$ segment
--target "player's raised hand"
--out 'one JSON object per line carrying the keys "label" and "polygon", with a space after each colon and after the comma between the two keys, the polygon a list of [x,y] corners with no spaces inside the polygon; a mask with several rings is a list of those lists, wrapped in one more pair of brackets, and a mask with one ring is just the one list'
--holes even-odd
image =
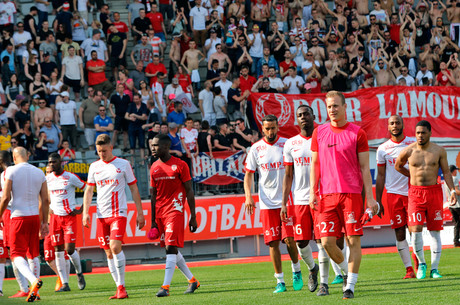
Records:
{"label": "player's raised hand", "polygon": [[250,215],[252,215],[254,212],[255,206],[256,206],[254,201],[252,197],[246,198],[245,207],[245,212],[246,212]]}
{"label": "player's raised hand", "polygon": [[281,220],[284,222],[287,222],[287,217],[288,219],[287,212],[287,208],[285,204],[282,204],[281,210],[280,213]]}
{"label": "player's raised hand", "polygon": [[197,226],[196,215],[195,217],[191,217],[189,223],[189,229],[191,233],[192,233],[196,232],[197,228]]}
{"label": "player's raised hand", "polygon": [[87,228],[89,228],[90,224],[90,216],[88,214],[84,213],[83,212],[82,220],[83,226]]}
{"label": "player's raised hand", "polygon": [[138,212],[136,223],[138,228],[141,229],[145,226],[145,218],[142,211],[139,214]]}

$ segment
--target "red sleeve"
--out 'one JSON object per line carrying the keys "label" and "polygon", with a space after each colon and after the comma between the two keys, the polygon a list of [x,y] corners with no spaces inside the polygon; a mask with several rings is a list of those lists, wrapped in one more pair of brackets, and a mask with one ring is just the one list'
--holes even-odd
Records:
{"label": "red sleeve", "polygon": [[[357,149],[358,153],[363,152],[369,151],[369,149],[367,135],[363,129],[361,127],[358,132],[358,142]],[[313,146],[313,143],[312,144]]]}
{"label": "red sleeve", "polygon": [[126,24],[122,24],[124,25],[123,28],[124,33],[128,33],[129,31],[129,29]]}
{"label": "red sleeve", "polygon": [[151,71],[151,69],[152,65],[148,64],[145,69],[145,73],[150,73],[154,74],[153,73],[151,73],[155,71]]}
{"label": "red sleeve", "polygon": [[312,135],[311,147],[311,151],[316,152],[318,152],[318,148],[317,135],[317,128],[315,128]]}
{"label": "red sleeve", "polygon": [[167,72],[167,71],[163,63],[162,65],[161,72],[163,72],[166,76]]}
{"label": "red sleeve", "polygon": [[180,176],[181,181],[185,183],[186,182],[191,180],[192,179],[190,174],[190,170],[187,164],[183,161],[182,164],[182,168]]}

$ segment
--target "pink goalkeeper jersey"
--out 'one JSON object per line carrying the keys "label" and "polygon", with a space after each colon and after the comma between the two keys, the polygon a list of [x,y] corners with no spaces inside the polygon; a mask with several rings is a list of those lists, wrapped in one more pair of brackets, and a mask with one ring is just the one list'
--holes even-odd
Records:
{"label": "pink goalkeeper jersey", "polygon": [[311,150],[318,153],[319,157],[320,171],[320,194],[349,193],[361,193],[363,188],[363,181],[357,153],[368,151],[367,137],[364,131],[357,125],[349,123],[340,128],[331,126],[331,124],[327,123],[316,128],[312,136],[312,141]]}

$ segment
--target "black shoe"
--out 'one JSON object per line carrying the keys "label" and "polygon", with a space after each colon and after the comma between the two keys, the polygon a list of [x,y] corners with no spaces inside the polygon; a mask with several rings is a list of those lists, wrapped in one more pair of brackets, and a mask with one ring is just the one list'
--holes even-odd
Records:
{"label": "black shoe", "polygon": [[71,291],[70,287],[69,287],[68,283],[64,283],[60,289],[54,292],[64,292]]}
{"label": "black shoe", "polygon": [[186,294],[194,293],[194,291],[200,287],[200,284],[198,280],[195,281],[190,283],[189,284],[189,285],[185,292],[183,293]]}
{"label": "black shoe", "polygon": [[327,284],[320,284],[319,289],[317,293],[317,296],[325,296],[329,295],[328,286]]}
{"label": "black shoe", "polygon": [[352,290],[348,289],[343,293],[343,299],[352,299],[354,298],[354,294]]}
{"label": "black shoe", "polygon": [[81,274],[77,274],[78,282],[78,286],[80,290],[81,290],[85,289],[86,285],[85,279],[83,275],[83,273],[79,273]]}
{"label": "black shoe", "polygon": [[161,287],[159,291],[157,292],[156,296],[159,297],[165,297],[169,296],[169,290],[162,287]]}
{"label": "black shoe", "polygon": [[309,276],[308,285],[310,292],[314,292],[317,289],[318,285],[318,275],[319,267],[316,263],[315,266],[310,272]]}
{"label": "black shoe", "polygon": [[343,292],[347,291],[346,290],[348,276],[347,275],[343,275]]}

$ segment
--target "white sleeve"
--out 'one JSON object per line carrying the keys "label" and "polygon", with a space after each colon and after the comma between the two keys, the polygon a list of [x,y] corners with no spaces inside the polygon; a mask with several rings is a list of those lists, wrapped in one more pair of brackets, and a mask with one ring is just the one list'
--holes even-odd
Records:
{"label": "white sleeve", "polygon": [[257,168],[256,151],[256,150],[254,146],[252,146],[249,151],[247,155],[245,167],[246,170],[251,172],[255,172]]}
{"label": "white sleeve", "polygon": [[94,175],[94,164],[95,163],[91,164],[88,171],[87,182],[88,185],[95,186],[96,184],[95,178]]}
{"label": "white sleeve", "polygon": [[82,189],[84,188],[86,183],[79,178],[76,174],[72,173],[70,173],[70,176],[71,184],[76,187],[80,189]]}
{"label": "white sleeve", "polygon": [[131,166],[129,162],[126,162],[125,171],[124,170],[125,178],[126,180],[128,185],[136,184],[137,180],[135,176]]}
{"label": "white sleeve", "polygon": [[283,162],[286,164],[293,164],[293,159],[291,153],[291,148],[290,141],[287,141],[283,149]]}
{"label": "white sleeve", "polygon": [[376,160],[378,165],[384,165],[386,164],[385,155],[385,151],[379,147],[376,154]]}

